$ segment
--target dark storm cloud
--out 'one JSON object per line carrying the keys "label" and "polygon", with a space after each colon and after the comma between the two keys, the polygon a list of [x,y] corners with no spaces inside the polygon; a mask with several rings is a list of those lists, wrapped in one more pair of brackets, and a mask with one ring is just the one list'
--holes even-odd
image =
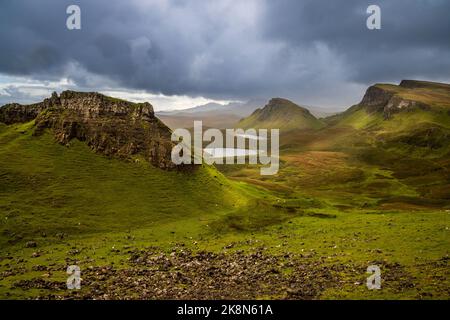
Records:
{"label": "dark storm cloud", "polygon": [[[394,81],[407,77],[448,78],[450,71],[450,2],[443,0],[412,0],[376,1],[352,0],[342,1],[307,1],[269,1],[268,18],[273,17],[265,27],[265,32],[270,38],[282,40],[294,46],[304,47],[306,44],[317,41],[327,44],[334,53],[343,58],[347,68],[351,73],[351,79],[366,83],[389,80]],[[362,27],[367,19],[366,8],[371,4],[377,4],[381,7],[382,19],[382,29],[374,32]],[[275,17],[286,17],[283,19],[275,19]]]}
{"label": "dark storm cloud", "polygon": [[[231,1],[227,0],[207,1],[116,1],[17,0],[0,2],[0,73],[11,75],[23,75],[42,80],[55,80],[62,77],[68,78],[81,87],[97,89],[99,76],[123,88],[142,89],[155,93],[188,95],[227,99],[242,99],[258,96],[284,96],[311,103],[336,104],[346,103],[363,87],[377,81],[398,81],[404,78],[448,79],[450,72],[450,2],[442,0],[378,1],[351,0],[333,1],[284,1]],[[82,30],[72,31],[66,29],[66,7],[71,4],[79,4],[82,12]],[[379,4],[382,10],[382,30],[369,31],[365,26],[367,16],[366,9],[369,4]]]}

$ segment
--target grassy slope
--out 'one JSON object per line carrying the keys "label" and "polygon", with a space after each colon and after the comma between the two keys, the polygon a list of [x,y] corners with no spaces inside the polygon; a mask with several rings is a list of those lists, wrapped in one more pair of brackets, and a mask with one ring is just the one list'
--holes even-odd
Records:
{"label": "grassy slope", "polygon": [[[0,124],[0,214],[1,223],[0,297],[33,297],[50,292],[46,288],[24,290],[13,285],[19,280],[38,278],[64,282],[66,264],[76,263],[83,269],[93,266],[113,265],[117,268],[128,268],[129,250],[156,246],[163,251],[170,251],[180,243],[187,248],[218,251],[251,250],[262,246],[272,253],[295,252],[309,261],[318,261],[322,264],[346,266],[350,271],[342,271],[340,287],[322,292],[321,298],[448,298],[448,254],[450,213],[448,204],[440,198],[438,202],[424,201],[420,187],[437,180],[436,190],[441,190],[444,177],[431,176],[438,157],[420,166],[413,157],[393,167],[379,163],[391,153],[374,145],[357,129],[351,127],[326,129],[311,133],[301,131],[282,137],[282,164],[279,176],[261,177],[258,169],[250,166],[225,166],[221,169],[231,180],[226,179],[214,169],[205,166],[193,176],[163,172],[141,163],[127,163],[92,153],[83,143],[74,141],[70,148],[55,144],[51,136],[32,137],[32,123],[7,127]],[[386,277],[381,291],[368,291],[364,285],[367,265],[380,264]],[[428,167],[430,174],[425,181],[399,175],[403,170],[409,173],[412,165],[422,175]],[[36,265],[51,265],[58,271],[47,273],[36,270]],[[391,266],[399,263],[404,273],[393,276]],[[30,240],[38,242],[37,248],[26,248],[25,243]],[[376,152],[372,160],[363,157],[368,151]],[[414,286],[404,286],[402,281],[413,281]],[[282,272],[293,272],[288,267]]]}
{"label": "grassy slope", "polygon": [[[281,224],[279,240],[271,238],[270,232],[262,236],[270,243],[277,243],[284,250],[312,251],[318,257],[328,257],[330,263],[337,262],[346,265],[358,265],[362,268],[372,262],[399,263],[411,277],[415,277],[415,288],[399,285],[397,291],[391,287],[396,281],[385,281],[384,286],[391,286],[378,293],[369,292],[363,287],[364,277],[349,276],[338,290],[330,289],[322,297],[347,298],[414,298],[435,297],[448,298],[448,279],[449,274],[447,262],[441,268],[439,260],[448,258],[450,238],[449,230],[450,216],[450,198],[448,182],[449,171],[436,170],[441,166],[434,160],[427,160],[405,157],[403,153],[396,155],[377,147],[369,146],[359,147],[358,132],[348,133],[344,137],[323,132],[313,135],[317,140],[303,146],[297,146],[284,151],[281,156],[282,164],[278,175],[274,177],[261,177],[255,169],[250,166],[220,168],[228,176],[237,181],[245,181],[265,188],[285,199],[285,205],[296,207],[301,217],[293,218],[291,224]],[[356,147],[340,147],[339,142],[345,141],[351,144],[352,136]],[[330,150],[309,150],[325,148]],[[392,272],[385,270],[386,275]]]}
{"label": "grassy slope", "polygon": [[197,215],[207,212],[208,208],[220,205],[223,210],[229,210],[246,203],[247,199],[236,191],[234,187],[219,173],[210,167],[202,167],[193,174],[168,172],[153,168],[143,161],[135,163],[128,163],[94,154],[85,144],[74,140],[69,148],[56,144],[50,134],[38,138],[32,136],[32,123],[22,125],[12,126],[0,132],[0,175],[3,183],[0,189],[0,206],[3,217],[6,221],[1,240],[2,246],[20,236],[25,238],[34,237],[41,231],[51,236],[61,232],[72,234],[82,234],[116,230],[124,230],[162,220],[168,221],[191,215]]}

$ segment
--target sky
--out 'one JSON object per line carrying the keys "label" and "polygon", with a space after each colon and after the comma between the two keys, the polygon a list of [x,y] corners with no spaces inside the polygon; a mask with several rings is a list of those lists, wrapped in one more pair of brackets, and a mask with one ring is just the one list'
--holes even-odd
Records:
{"label": "sky", "polygon": [[[398,83],[403,79],[415,79],[450,82],[450,1],[444,0],[239,0],[94,0],[1,0],[0,5],[0,104],[11,102],[27,103],[40,101],[54,91],[60,92],[64,90],[96,91],[134,101],[149,101],[158,110],[181,109],[212,102],[245,101],[254,98],[284,97],[301,104],[342,110],[360,101],[368,86],[380,82]],[[67,6],[77,4],[81,10],[81,30],[69,30],[66,26]],[[367,7],[374,4],[381,8],[381,30],[370,30],[366,27]]]}

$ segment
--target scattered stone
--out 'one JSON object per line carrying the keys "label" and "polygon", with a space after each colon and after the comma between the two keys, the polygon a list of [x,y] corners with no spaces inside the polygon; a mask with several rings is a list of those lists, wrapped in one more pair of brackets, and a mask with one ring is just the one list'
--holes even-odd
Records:
{"label": "scattered stone", "polygon": [[26,243],[26,247],[29,248],[33,248],[37,247],[37,243],[34,241],[29,241]]}

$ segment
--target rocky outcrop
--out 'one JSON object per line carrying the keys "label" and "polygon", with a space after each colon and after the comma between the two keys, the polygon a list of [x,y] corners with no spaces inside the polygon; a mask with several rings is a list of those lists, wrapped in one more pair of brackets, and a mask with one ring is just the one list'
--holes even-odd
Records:
{"label": "rocky outcrop", "polygon": [[84,141],[94,150],[105,155],[131,159],[134,156],[142,156],[154,166],[164,169],[169,169],[177,167],[171,160],[171,151],[173,146],[170,129],[161,122],[154,114],[153,107],[148,103],[134,103],[109,97],[93,92],[88,93],[69,91],[65,91],[59,96],[55,93],[49,98],[40,103],[29,105],[10,104],[0,108],[0,121],[9,124],[35,120],[35,135],[39,135],[48,129],[53,133],[57,141],[62,144],[67,144],[73,139]]}
{"label": "rocky outcrop", "polygon": [[383,89],[377,86],[370,86],[367,90],[360,104],[366,108],[369,112],[380,111],[388,104],[390,100],[394,95],[392,92]]}
{"label": "rocky outcrop", "polygon": [[46,108],[41,104],[27,105],[27,106],[15,103],[11,103],[13,104],[8,104],[0,108],[0,122],[7,124],[28,122],[36,118],[38,114]]}
{"label": "rocky outcrop", "polygon": [[[385,87],[381,85],[375,85],[370,87],[369,87],[359,105],[364,108],[370,113],[377,112],[381,112],[386,120],[387,119],[391,118],[393,114],[403,111],[408,111],[419,108],[427,111],[430,107],[425,103],[405,98],[394,88],[389,87]],[[409,83],[404,81],[405,85],[409,85]]]}

